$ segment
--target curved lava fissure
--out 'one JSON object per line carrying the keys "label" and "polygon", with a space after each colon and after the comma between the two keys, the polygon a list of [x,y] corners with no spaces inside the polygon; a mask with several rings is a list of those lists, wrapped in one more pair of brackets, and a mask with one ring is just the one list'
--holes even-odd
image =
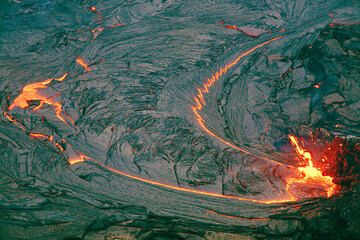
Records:
{"label": "curved lava fissure", "polygon": [[[134,175],[121,171],[89,157],[77,151],[69,144],[66,150],[62,147],[61,142],[67,142],[64,138],[59,142],[55,142],[54,136],[30,132],[29,135],[34,138],[51,141],[61,152],[66,152],[68,156],[68,161],[69,165],[75,164],[88,161],[96,164],[113,173],[138,181],[155,186],[172,190],[213,197],[229,199],[265,204],[273,204],[284,203],[299,200],[292,195],[288,189],[289,183],[286,186],[288,197],[277,199],[272,199],[262,200],[229,195],[177,186],[156,181]],[[278,36],[259,44],[240,54],[232,61],[222,67],[203,83],[202,88],[197,88],[197,94],[194,98],[195,104],[192,108],[198,123],[205,132],[225,144],[244,153],[251,155],[276,164],[296,168],[293,166],[287,165],[265,157],[257,155],[248,150],[235,145],[215,134],[206,127],[205,122],[199,113],[206,104],[204,97],[210,90],[213,85],[225,74],[242,59],[256,50],[276,40],[283,38],[283,36]],[[33,112],[39,109],[45,104],[51,105],[55,111],[56,117],[64,123],[68,124],[62,114],[68,117],[70,122],[75,125],[71,117],[64,112],[60,101],[56,100],[56,97],[48,97],[39,90],[46,89],[53,80],[62,81],[66,79],[67,72],[62,77],[58,78],[50,79],[40,82],[29,84],[24,87],[21,93],[8,108],[9,111],[16,107],[24,109],[30,107],[28,101],[40,101],[39,105],[33,108]],[[81,57],[77,57],[76,63],[82,66],[87,73],[92,70]],[[23,130],[27,132],[25,128],[10,114],[4,111],[4,116],[8,118],[11,122],[16,123]],[[302,173],[308,170],[313,171],[316,169],[312,166],[310,161],[310,167],[299,169]],[[291,177],[292,183],[301,181]],[[326,181],[331,182],[332,178],[325,177]],[[306,175],[305,177],[313,178],[313,175]],[[331,196],[334,191],[332,188],[332,192],[327,196]],[[298,150],[297,154],[302,154]],[[321,174],[319,171],[317,174]]]}

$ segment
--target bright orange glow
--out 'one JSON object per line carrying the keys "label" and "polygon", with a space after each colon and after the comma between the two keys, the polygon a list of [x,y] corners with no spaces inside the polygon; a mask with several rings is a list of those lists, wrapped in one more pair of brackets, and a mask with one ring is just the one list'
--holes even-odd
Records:
{"label": "bright orange glow", "polygon": [[50,134],[50,136],[40,133],[30,133],[29,135],[34,138],[46,140],[45,139],[52,141],[53,139],[53,138]]}
{"label": "bright orange glow", "polygon": [[301,156],[306,162],[307,160],[312,167],[312,165],[311,154],[301,147],[300,146],[297,139],[294,135],[289,135],[289,138],[291,143],[294,147],[299,156]]}
{"label": "bright orange glow", "polygon": [[3,114],[8,120],[12,122],[16,122],[16,120],[13,116],[9,114],[5,111],[4,110]]}
{"label": "bright orange glow", "polygon": [[239,28],[235,25],[226,25],[224,26],[228,29],[239,30]]}
{"label": "bright orange glow", "polygon": [[76,62],[78,64],[84,68],[86,73],[87,72],[88,72],[92,70],[85,61],[82,57],[77,57]]}
{"label": "bright orange glow", "polygon": [[66,120],[61,116],[62,110],[62,106],[60,102],[56,100],[56,95],[50,97],[41,92],[41,89],[46,89],[50,83],[54,80],[62,82],[66,78],[68,74],[66,72],[62,77],[53,79],[47,79],[41,82],[38,82],[26,85],[19,96],[15,98],[14,102],[9,106],[8,110],[10,111],[16,107],[24,109],[30,107],[29,102],[32,101],[40,101],[39,105],[32,109],[35,111],[41,108],[45,104],[51,105],[54,108],[57,118],[66,123]]}
{"label": "bright orange glow", "polygon": [[235,65],[243,58],[258,49],[266,45],[283,37],[284,36],[280,36],[271,39],[256,46],[240,54],[239,56],[229,63],[222,67],[204,82],[202,88],[197,88],[197,94],[194,98],[195,105],[192,107],[193,113],[194,111],[196,121],[198,122],[200,126],[206,133],[219,140],[223,143],[235,149],[250,155],[252,155],[263,159],[281,165],[285,165],[276,161],[265,157],[261,157],[256,155],[245,149],[235,145],[227,141],[214,133],[206,127],[205,122],[199,112],[201,111],[206,104],[204,97],[204,95],[208,93],[211,87],[225,74]]}
{"label": "bright orange glow", "polygon": [[80,154],[77,155],[79,156],[71,157],[69,158],[68,161],[70,165],[71,165],[82,162],[86,161],[86,159],[90,159],[88,160],[92,159],[90,158],[85,155],[80,153]]}
{"label": "bright orange glow", "polygon": [[314,87],[315,88],[319,89],[321,86],[320,84],[315,84]]}
{"label": "bright orange glow", "polygon": [[58,143],[56,141],[55,145],[60,151],[64,152],[65,151],[63,147]]}
{"label": "bright orange glow", "polygon": [[25,131],[26,131],[26,128],[20,123],[10,114],[5,111],[4,110],[3,114],[9,121],[15,124],[21,129]]}
{"label": "bright orange glow", "polygon": [[92,6],[89,8],[91,12],[96,12],[97,10],[98,9],[94,6]]}
{"label": "bright orange glow", "polygon": [[[312,191],[314,192],[308,191],[307,194],[310,197],[318,197],[319,195],[323,195],[321,192],[325,193],[326,197],[330,197],[337,192],[338,186],[333,182],[333,178],[329,176],[324,176],[322,172],[318,168],[314,167],[312,158],[311,153],[307,151],[302,147],[301,147],[297,138],[293,135],[288,135],[291,143],[299,157],[303,159],[306,164],[306,167],[297,167],[301,175],[296,177],[291,177],[287,179],[287,189],[290,194],[292,194],[295,199],[299,198],[293,195],[297,195],[296,191],[292,190],[293,185],[301,188],[312,187],[316,190]],[[326,157],[322,158],[325,159]]]}

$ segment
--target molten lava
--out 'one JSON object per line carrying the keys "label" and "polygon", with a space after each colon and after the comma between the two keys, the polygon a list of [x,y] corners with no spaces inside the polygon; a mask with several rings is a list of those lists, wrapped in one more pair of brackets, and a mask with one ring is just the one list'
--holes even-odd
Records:
{"label": "molten lava", "polygon": [[239,30],[239,27],[235,25],[226,25],[224,26],[228,29]]}
{"label": "molten lava", "polygon": [[204,95],[208,93],[211,87],[225,74],[243,58],[247,56],[256,50],[272,42],[282,38],[284,36],[278,36],[262,43],[244,52],[239,55],[232,61],[222,67],[204,82],[202,88],[197,88],[197,94],[194,98],[195,105],[192,107],[195,117],[196,121],[198,122],[200,126],[206,133],[219,140],[223,143],[235,149],[250,155],[253,155],[268,161],[281,165],[283,164],[271,159],[262,156],[258,156],[245,149],[235,145],[226,140],[212,132],[211,130],[206,127],[205,122],[199,111],[203,110],[203,109],[206,104],[204,97]]}
{"label": "molten lava", "polygon": [[94,6],[91,6],[89,9],[90,11],[95,13],[97,10],[98,9]]}
{"label": "molten lava", "polygon": [[86,158],[87,159],[91,159],[85,155],[81,154],[79,154],[79,156],[69,158],[68,161],[70,165],[76,164],[77,163],[84,162]]}
{"label": "molten lava", "polygon": [[[315,167],[313,161],[311,153],[302,147],[301,147],[297,138],[293,135],[288,135],[291,143],[299,157],[303,160],[306,165],[302,167],[298,167],[299,175],[294,177],[289,177],[287,180],[287,190],[294,200],[298,200],[305,197],[330,197],[337,192],[338,186],[333,182],[333,178],[329,176],[324,175],[320,168]],[[325,155],[322,159],[326,159]]]}
{"label": "molten lava", "polygon": [[42,140],[46,140],[53,141],[54,138],[51,134],[50,136],[40,133],[30,133],[30,135],[29,133],[30,137],[36,138]]}
{"label": "molten lava", "polygon": [[88,72],[92,70],[82,57],[77,57],[76,62],[78,64],[84,68],[85,72]]}
{"label": "molten lava", "polygon": [[56,99],[57,95],[53,96],[48,96],[43,93],[40,89],[46,89],[51,82],[55,80],[60,82],[64,80],[68,74],[66,72],[62,77],[53,79],[47,79],[41,82],[38,82],[26,85],[19,96],[15,98],[14,102],[9,106],[8,110],[10,111],[16,107],[24,109],[30,107],[29,103],[32,101],[40,101],[39,105],[32,109],[35,111],[41,108],[45,104],[51,105],[54,109],[57,117],[59,119],[65,123],[67,123],[63,116],[61,116],[62,111],[63,111],[61,103]]}

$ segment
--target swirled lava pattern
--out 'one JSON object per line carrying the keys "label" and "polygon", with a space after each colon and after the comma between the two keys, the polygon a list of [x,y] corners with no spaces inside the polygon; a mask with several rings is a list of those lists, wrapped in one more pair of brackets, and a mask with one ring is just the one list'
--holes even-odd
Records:
{"label": "swirled lava pattern", "polygon": [[[139,181],[149,184],[173,190],[215,197],[233,199],[241,201],[246,201],[267,204],[281,203],[303,199],[296,197],[296,192],[292,186],[311,183],[324,189],[328,198],[336,192],[337,185],[332,182],[331,176],[323,176],[319,169],[315,168],[312,163],[311,154],[300,147],[296,137],[290,134],[289,138],[298,155],[308,162],[305,167],[299,167],[298,170],[301,174],[297,177],[291,177],[286,180],[286,189],[289,194],[287,198],[264,200],[260,200],[235,196],[231,196],[210,192],[175,186],[157,181],[144,178],[127,173],[101,163],[81,153],[76,152],[76,154],[69,155],[69,164],[71,165],[87,161],[91,161],[105,168],[114,173]],[[205,82],[202,88],[197,88],[198,95],[194,97],[196,105],[192,108],[198,122],[205,132],[231,147],[244,153],[253,155],[252,153],[229,142],[216,135],[207,128],[199,112],[206,104],[204,95],[209,93],[212,86],[235,65],[243,58],[260,48],[272,42],[282,38],[284,36],[279,36],[264,42],[242,53],[231,62],[222,67]],[[29,102],[39,100],[40,104],[33,109],[34,112],[45,104],[52,105],[58,118],[66,124],[66,120],[61,115],[63,110],[60,102],[55,100],[53,96],[49,97],[40,92],[41,89],[46,89],[49,84],[54,80],[61,82],[66,78],[67,73],[61,77],[53,79],[48,79],[37,83],[33,83],[25,86],[20,94],[8,108],[9,112],[16,107],[25,109],[29,107]],[[53,136],[49,136],[39,133],[30,133],[31,137],[53,141]],[[86,72],[91,71],[90,68],[81,57],[77,57],[76,63],[82,66]],[[304,197],[317,197],[321,196],[316,193],[312,193]],[[57,142],[55,144],[60,150],[64,151]],[[274,161],[264,158],[276,164],[281,164]]]}
{"label": "swirled lava pattern", "polygon": [[110,231],[131,227],[123,236],[128,239],[217,239],[214,232],[227,233],[219,239],[234,239],[233,234],[242,234],[261,239],[270,238],[311,239],[312,234],[318,239],[360,236],[357,219],[360,161],[359,68],[359,7],[352,1],[327,0],[309,1],[257,1],[114,1],[13,0],[3,2],[0,11],[0,96],[1,100],[0,131],[0,239],[93,239],[94,234],[122,238]]}

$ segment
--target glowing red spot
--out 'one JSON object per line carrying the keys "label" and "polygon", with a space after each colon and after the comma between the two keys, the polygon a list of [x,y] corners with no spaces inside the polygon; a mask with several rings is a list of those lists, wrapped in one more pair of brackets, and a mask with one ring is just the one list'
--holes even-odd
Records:
{"label": "glowing red spot", "polygon": [[319,89],[321,86],[320,84],[315,84],[314,87],[315,88]]}
{"label": "glowing red spot", "polygon": [[94,6],[91,6],[89,9],[90,11],[95,13],[97,10],[98,9]]}
{"label": "glowing red spot", "polygon": [[239,28],[235,25],[226,25],[224,26],[228,29],[239,30]]}

